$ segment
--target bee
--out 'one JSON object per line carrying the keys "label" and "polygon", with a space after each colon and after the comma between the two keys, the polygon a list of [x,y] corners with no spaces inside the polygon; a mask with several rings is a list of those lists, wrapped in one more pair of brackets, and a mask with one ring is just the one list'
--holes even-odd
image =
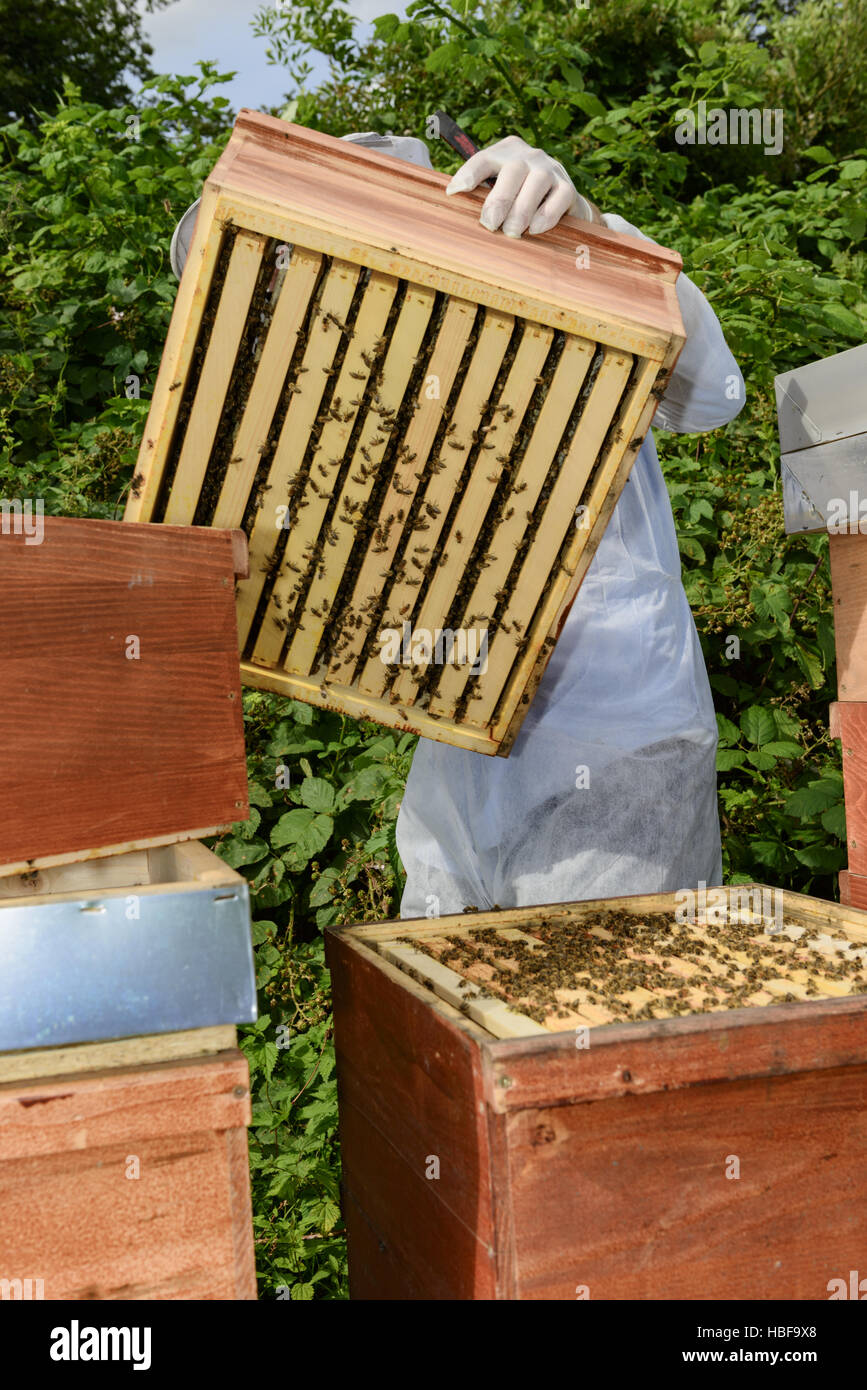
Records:
{"label": "bee", "polygon": [[455,540],[459,543],[463,543],[463,533],[458,529],[455,533]]}
{"label": "bee", "polygon": [[641,437],[637,437],[631,441],[628,447],[630,451],[636,450],[640,448],[643,441]]}
{"label": "bee", "polygon": [[513,493],[518,494],[526,490],[527,484],[526,482],[522,482],[521,484],[517,485],[513,488]]}
{"label": "bee", "polygon": [[141,493],[144,481],[144,475],[139,473],[135,473],[131,483],[131,493],[134,498],[138,498]]}
{"label": "bee", "polygon": [[486,480],[492,484],[496,484],[499,480],[499,475],[495,474],[486,475]]}
{"label": "bee", "polygon": [[184,383],[180,379],[173,382],[169,387],[169,391],[173,391],[179,388]]}
{"label": "bee", "polygon": [[429,515],[434,519],[440,515],[441,509],[433,503],[427,502],[425,505],[425,509]]}
{"label": "bee", "polygon": [[350,371],[349,374],[350,377],[357,380],[367,380],[367,374],[363,372],[356,372]]}
{"label": "bee", "polygon": [[417,546],[416,549],[416,553],[421,554],[425,554],[429,552],[429,547],[425,546]]}
{"label": "bee", "polygon": [[460,451],[464,450],[465,446],[457,442],[448,441],[448,447]]}
{"label": "bee", "polygon": [[506,513],[503,519],[507,522],[514,514],[514,509],[512,506]]}

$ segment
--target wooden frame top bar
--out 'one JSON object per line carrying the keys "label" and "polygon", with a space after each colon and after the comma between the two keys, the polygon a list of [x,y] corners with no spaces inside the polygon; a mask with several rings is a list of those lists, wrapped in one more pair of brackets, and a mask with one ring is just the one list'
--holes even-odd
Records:
{"label": "wooden frame top bar", "polygon": [[[602,325],[606,319],[634,320],[639,300],[641,329],[684,335],[674,283],[683,263],[675,251],[568,216],[542,236],[511,238],[485,230],[477,220],[488,189],[444,197],[450,176],[245,108],[240,111],[230,140],[205,185],[214,191],[241,195],[285,209],[288,195],[294,213],[304,220],[435,267],[525,295],[535,293],[552,305],[550,324],[558,321],[557,305],[598,314]],[[579,247],[587,247],[592,276],[575,263]]]}

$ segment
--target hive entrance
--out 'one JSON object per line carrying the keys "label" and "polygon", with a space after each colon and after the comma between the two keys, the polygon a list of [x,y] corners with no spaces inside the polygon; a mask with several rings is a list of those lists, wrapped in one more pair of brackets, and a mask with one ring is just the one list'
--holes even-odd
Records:
{"label": "hive entrance", "polygon": [[437,933],[435,927],[376,941],[381,953],[499,1037],[707,1012],[861,993],[867,988],[867,927],[821,933],[787,919],[739,914],[724,925],[677,920],[672,912],[636,914],[618,910],[594,913],[572,923],[546,920],[542,912],[524,928],[490,926]]}

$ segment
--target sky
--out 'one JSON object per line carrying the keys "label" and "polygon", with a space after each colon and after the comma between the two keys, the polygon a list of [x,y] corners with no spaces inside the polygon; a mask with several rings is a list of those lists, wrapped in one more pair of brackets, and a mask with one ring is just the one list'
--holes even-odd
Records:
{"label": "sky", "polygon": [[[222,84],[218,91],[229,99],[234,109],[281,104],[291,83],[287,69],[267,63],[266,55],[267,39],[253,35],[252,21],[262,6],[261,0],[177,0],[165,10],[143,15],[143,28],[154,49],[151,64],[158,73],[194,74],[196,59],[216,61],[219,71],[237,71],[237,76],[229,83]],[[366,25],[356,31],[360,38],[371,31],[371,19],[380,14],[404,12],[404,5],[398,0],[344,0],[344,7]],[[327,76],[327,61],[314,55],[307,59],[314,71],[307,84],[315,88],[317,78]]]}

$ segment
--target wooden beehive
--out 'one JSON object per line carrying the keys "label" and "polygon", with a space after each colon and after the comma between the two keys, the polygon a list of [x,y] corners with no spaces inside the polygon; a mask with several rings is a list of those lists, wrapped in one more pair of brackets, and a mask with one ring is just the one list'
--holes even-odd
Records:
{"label": "wooden beehive", "polygon": [[858,1268],[867,1231],[863,1154],[867,1131],[867,913],[749,884],[708,894],[708,911],[679,912],[682,895],[666,894],[334,929],[326,933],[334,996],[343,1174],[352,1295],[360,1298],[827,1299],[830,1281]]}
{"label": "wooden beehive", "polygon": [[675,287],[681,259],[669,250],[569,218],[541,238],[492,236],[477,221],[486,190],[446,199],[446,176],[256,113],[241,111],[228,146],[206,184],[143,439],[126,520],[244,528],[250,540],[251,573],[237,588],[243,682],[485,753],[508,753],[684,341]]}
{"label": "wooden beehive", "polygon": [[830,707],[830,728],[832,736],[841,739],[847,834],[848,868],[840,873],[840,894],[842,902],[867,909],[867,536],[859,532],[828,537],[834,602],[834,616],[839,700]]}
{"label": "wooden beehive", "polygon": [[246,539],[242,533],[139,526],[95,519],[43,517],[41,540],[16,532],[0,534],[0,619],[4,646],[0,667],[0,876],[211,834],[248,815],[247,778],[239,679],[235,659],[233,585],[235,575],[246,573]]}
{"label": "wooden beehive", "polygon": [[[195,914],[188,910],[180,921],[161,920],[161,906],[176,897],[227,900],[247,893],[242,877],[196,841],[49,867],[31,874],[0,878],[0,1277],[11,1282],[8,1296],[71,1300],[253,1299],[256,1291],[246,1126],[251,1120],[248,1070],[233,1024],[256,1016],[251,962],[252,1012],[238,1011],[233,973],[244,974],[236,949],[223,963],[224,989],[219,988],[219,958],[229,933],[237,943],[240,923],[212,914],[209,933],[196,932]],[[110,916],[111,904],[140,903],[142,934],[149,933],[153,943],[137,980],[124,967],[124,952],[140,961],[133,923]],[[38,955],[28,947],[26,919],[43,914],[56,939]],[[162,955],[169,955],[181,979],[174,999],[159,998]],[[17,1027],[54,1045],[9,1047]],[[99,917],[78,915],[103,911],[119,941],[111,950]],[[167,943],[182,935],[182,965]],[[87,974],[92,981],[84,995],[76,987]]]}

